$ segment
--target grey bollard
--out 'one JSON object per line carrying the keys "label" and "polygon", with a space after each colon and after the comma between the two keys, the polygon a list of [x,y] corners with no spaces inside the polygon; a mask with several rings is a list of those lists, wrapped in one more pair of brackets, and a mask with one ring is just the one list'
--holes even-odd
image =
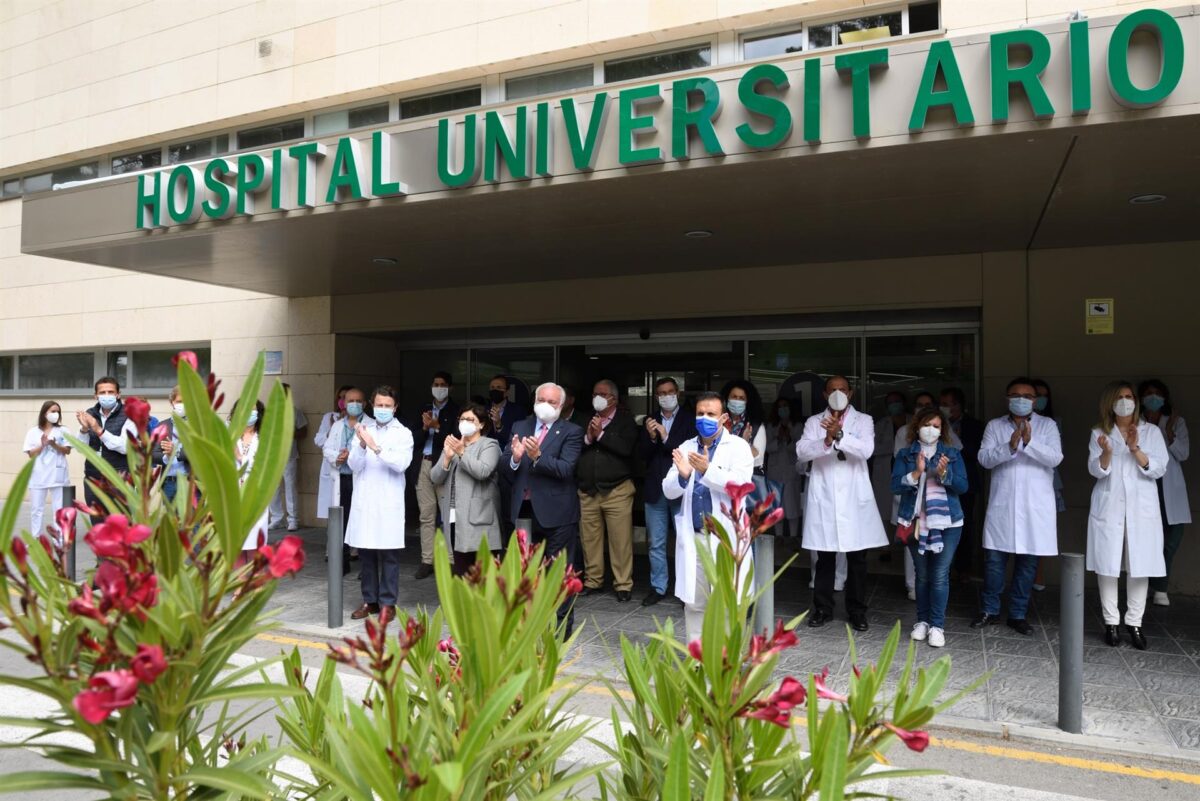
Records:
{"label": "grey bollard", "polygon": [[772,582],[775,564],[774,553],[775,536],[771,534],[760,534],[752,542],[754,562],[754,589],[756,593],[761,589],[766,588],[755,606],[754,613],[754,631],[760,634],[773,632],[775,623],[774,602],[774,586]]}
{"label": "grey bollard", "polygon": [[331,506],[328,511],[327,526],[327,624],[329,628],[341,628],[344,623],[343,596],[343,548],[344,534],[343,509],[339,506]]}
{"label": "grey bollard", "polygon": [[[76,544],[78,527],[76,523],[76,531],[70,532],[69,542],[67,538],[67,532],[60,532],[60,537],[64,537],[65,553],[65,567],[66,577],[69,581],[76,582]],[[63,508],[73,507],[76,499],[74,485],[68,485],[63,488]]]}
{"label": "grey bollard", "polygon": [[1082,733],[1083,640],[1084,618],[1084,555],[1077,553],[1063,553],[1060,558],[1061,570],[1061,592],[1059,662],[1059,690],[1058,723],[1060,729],[1069,733]]}

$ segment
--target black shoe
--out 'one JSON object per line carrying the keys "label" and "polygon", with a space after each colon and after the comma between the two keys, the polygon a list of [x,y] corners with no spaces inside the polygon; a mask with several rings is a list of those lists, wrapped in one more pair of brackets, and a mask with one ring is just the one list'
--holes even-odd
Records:
{"label": "black shoe", "polygon": [[603,587],[589,587],[585,586],[583,590],[579,594],[580,597],[588,597],[601,594],[603,591]]}
{"label": "black shoe", "polygon": [[631,592],[627,590],[617,590],[615,593],[617,602],[621,603],[628,602],[631,598]]}
{"label": "black shoe", "polygon": [[865,615],[854,615],[850,617],[850,625],[852,629],[858,632],[865,632],[869,630],[869,624]]}
{"label": "black shoe", "polygon": [[1007,626],[1020,634],[1027,636],[1031,636],[1033,632],[1032,626],[1024,619],[1009,618],[1005,621]]}
{"label": "black shoe", "polygon": [[807,621],[808,628],[818,628],[822,627],[832,620],[832,614],[820,610],[814,610],[809,614]]}
{"label": "black shoe", "polygon": [[654,590],[652,590],[643,600],[641,605],[644,607],[652,606],[657,604],[665,598],[665,595],[661,594]]}
{"label": "black shoe", "polygon": [[430,564],[422,563],[417,569],[414,574],[415,579],[419,580],[427,578],[434,574],[434,567]]}
{"label": "black shoe", "polygon": [[983,612],[978,615],[970,624],[970,627],[974,629],[978,629],[997,624],[999,621],[999,616]]}
{"label": "black shoe", "polygon": [[[1136,649],[1145,651],[1148,647],[1146,639],[1139,626],[1126,626],[1131,642]],[[1111,627],[1115,630],[1116,627]]]}
{"label": "black shoe", "polygon": [[1118,626],[1114,625],[1106,625],[1105,628],[1104,640],[1106,644],[1112,647],[1115,647],[1119,645],[1120,641],[1118,630]]}

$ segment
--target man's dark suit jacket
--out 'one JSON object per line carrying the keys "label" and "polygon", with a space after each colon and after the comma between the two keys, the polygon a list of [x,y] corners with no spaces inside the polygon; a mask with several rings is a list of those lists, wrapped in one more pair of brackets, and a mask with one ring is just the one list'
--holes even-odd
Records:
{"label": "man's dark suit jacket", "polygon": [[[681,408],[676,411],[675,419],[665,442],[660,442],[657,438],[651,439],[643,424],[640,431],[638,446],[638,457],[647,465],[643,489],[643,498],[646,503],[655,503],[662,498],[662,483],[673,463],[672,452],[686,441],[696,436],[695,423],[695,416],[690,408]],[[660,411],[652,417],[659,422],[664,422]]]}
{"label": "man's dark suit jacket", "polygon": [[[511,435],[506,443],[501,462],[501,470],[509,476],[511,481],[510,508],[514,516],[521,507],[526,489],[530,490],[530,502],[538,522],[545,528],[556,528],[576,523],[580,520],[580,510],[575,473],[583,442],[583,429],[569,422],[557,421],[552,424],[541,444],[541,453],[536,463],[526,454],[514,470],[512,466],[512,452]],[[534,436],[538,421],[533,417],[514,423],[511,434],[522,438]]]}

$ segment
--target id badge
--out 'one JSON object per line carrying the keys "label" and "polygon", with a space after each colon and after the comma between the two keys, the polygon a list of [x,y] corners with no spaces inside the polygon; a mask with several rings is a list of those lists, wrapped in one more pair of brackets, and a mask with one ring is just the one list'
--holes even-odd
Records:
{"label": "id badge", "polygon": [[449,512],[449,517],[448,521],[449,525],[454,525],[456,521],[456,514],[455,509],[451,508]]}

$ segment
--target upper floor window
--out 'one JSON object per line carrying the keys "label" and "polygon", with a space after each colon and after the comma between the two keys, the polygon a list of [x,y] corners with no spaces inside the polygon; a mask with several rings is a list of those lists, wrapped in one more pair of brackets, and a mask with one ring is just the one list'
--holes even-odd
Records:
{"label": "upper floor window", "polygon": [[315,115],[313,120],[314,124],[313,131],[314,135],[318,136],[380,124],[388,123],[389,115],[389,104],[385,102],[364,107],[338,110]]}
{"label": "upper floor window", "polygon": [[145,152],[127,154],[112,158],[111,165],[111,173],[115,175],[129,172],[133,172],[161,166],[162,162],[162,148],[156,148]]}
{"label": "upper floor window", "polygon": [[511,78],[505,82],[505,98],[511,100],[560,92],[565,92],[578,88],[592,86],[594,82],[594,65],[588,64],[577,67],[545,73]]}
{"label": "upper floor window", "polygon": [[14,378],[13,371],[15,359],[13,356],[0,356],[0,390],[10,390],[14,388]]}
{"label": "upper floor window", "polygon": [[604,65],[604,79],[606,83],[620,82],[660,74],[706,67],[711,65],[711,47],[707,44],[682,49],[630,57],[621,59],[606,61]]}
{"label": "upper floor window", "polygon": [[901,35],[903,31],[901,10],[852,18],[824,24],[808,26],[808,39],[810,48],[815,48],[858,43],[875,39],[887,38]]}
{"label": "upper floor window", "polygon": [[401,119],[407,119],[452,111],[481,105],[482,95],[480,85],[399,100],[399,115]]}
{"label": "upper floor window", "polygon": [[5,179],[0,187],[0,197],[8,198],[18,196],[22,194],[21,183],[21,178],[13,178],[11,179]]}
{"label": "upper floor window", "polygon": [[304,138],[304,119],[295,119],[250,129],[242,130],[237,133],[237,146],[239,150],[243,150],[263,147],[281,142]]}
{"label": "upper floor window", "polygon": [[17,356],[17,388],[24,390],[47,390],[92,389],[94,380],[94,353],[91,351],[81,352],[27,354]]}
{"label": "upper floor window", "polygon": [[[126,350],[108,351],[106,355],[106,374],[116,377],[123,387],[128,387],[134,390],[161,389],[169,389],[177,383],[177,370],[170,360],[179,352],[179,347],[160,350]],[[190,348],[196,353],[199,360],[199,375],[206,376],[210,370],[211,356],[211,349],[206,347]]]}
{"label": "upper floor window", "polygon": [[791,31],[744,37],[743,42],[743,58],[747,60],[783,55],[800,52],[804,49],[803,30],[797,29]]}
{"label": "upper floor window", "polygon": [[228,145],[229,139],[227,133],[217,136],[179,143],[168,146],[168,164],[175,164],[208,158],[228,152]]}

